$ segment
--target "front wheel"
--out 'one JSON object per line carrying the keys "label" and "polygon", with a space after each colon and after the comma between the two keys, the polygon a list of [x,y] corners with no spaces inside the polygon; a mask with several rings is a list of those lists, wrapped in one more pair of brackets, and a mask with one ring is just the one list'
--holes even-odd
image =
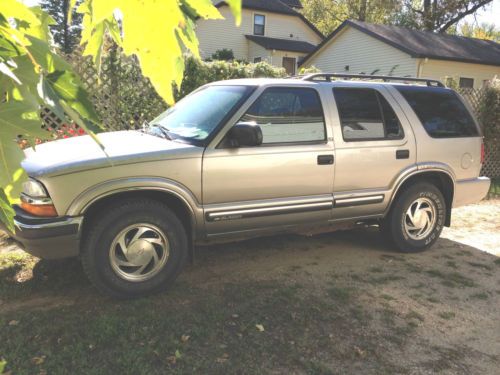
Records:
{"label": "front wheel", "polygon": [[386,220],[383,227],[383,233],[388,236],[400,251],[409,253],[422,251],[427,249],[433,245],[439,237],[445,223],[446,205],[443,195],[437,187],[428,183],[419,183],[402,192],[397,199]]}
{"label": "front wheel", "polygon": [[177,276],[185,263],[188,251],[188,243],[185,229],[180,221],[168,207],[159,202],[145,199],[131,199],[123,202],[118,206],[109,208],[106,213],[93,222],[85,238],[81,256],[84,269],[91,282],[102,292],[117,298],[127,298],[144,296],[161,290],[169,286]]}

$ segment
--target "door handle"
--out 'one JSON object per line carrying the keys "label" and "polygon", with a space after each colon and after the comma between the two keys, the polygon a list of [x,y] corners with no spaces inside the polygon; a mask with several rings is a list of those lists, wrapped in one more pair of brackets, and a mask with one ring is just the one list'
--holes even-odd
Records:
{"label": "door handle", "polygon": [[317,164],[320,165],[332,165],[334,162],[334,155],[319,155],[317,158]]}
{"label": "door handle", "polygon": [[396,159],[409,159],[410,155],[410,151],[406,149],[402,149],[404,150],[397,150],[396,153]]}

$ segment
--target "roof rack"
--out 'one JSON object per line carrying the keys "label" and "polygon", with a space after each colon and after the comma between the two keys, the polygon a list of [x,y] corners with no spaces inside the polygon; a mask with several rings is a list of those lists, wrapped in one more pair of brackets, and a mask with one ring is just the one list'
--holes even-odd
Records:
{"label": "roof rack", "polygon": [[329,82],[334,78],[360,79],[367,80],[381,80],[385,82],[391,81],[412,82],[419,82],[424,83],[428,86],[439,87],[445,87],[441,81],[437,80],[421,78],[404,77],[377,75],[353,74],[331,73],[313,73],[300,78],[305,81],[314,81],[319,79],[323,79]]}

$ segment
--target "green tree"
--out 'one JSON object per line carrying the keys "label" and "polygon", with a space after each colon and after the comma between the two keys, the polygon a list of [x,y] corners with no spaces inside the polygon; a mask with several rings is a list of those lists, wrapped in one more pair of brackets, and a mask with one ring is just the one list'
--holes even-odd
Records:
{"label": "green tree", "polygon": [[303,0],[303,14],[324,33],[328,34],[334,30],[345,20],[351,19],[381,24],[389,24],[403,26],[415,29],[439,32],[447,32],[461,21],[465,17],[485,8],[493,0],[370,0],[357,0],[353,1],[341,0]]}
{"label": "green tree", "polygon": [[76,11],[76,6],[72,10],[72,24],[68,22],[69,9],[71,0],[41,0],[40,3],[41,8],[51,16],[55,20],[55,24],[49,27],[55,42],[61,49],[64,53],[71,53],[79,43],[81,35],[81,31],[82,15]]}
{"label": "green tree", "polygon": [[468,37],[495,41],[500,43],[500,28],[492,23],[485,23],[477,24],[465,22],[457,27],[457,34]]}
{"label": "green tree", "polygon": [[401,25],[424,30],[444,33],[455,26],[468,15],[474,14],[479,10],[484,8],[493,0],[403,0],[403,11],[397,17],[397,23]]}
{"label": "green tree", "polygon": [[302,12],[320,31],[327,35],[337,28],[344,20],[351,19],[375,23],[389,24],[393,23],[396,16],[401,9],[402,5],[401,1],[395,0],[359,0],[355,1],[339,0],[302,0],[303,7]]}
{"label": "green tree", "polygon": [[[40,106],[48,107],[64,121],[70,120],[82,127],[99,143],[98,138],[93,131],[99,128],[100,122],[78,77],[67,62],[59,56],[51,43],[52,39],[49,27],[55,24],[54,19],[39,7],[28,7],[17,0],[0,0],[0,219],[12,229],[13,212],[10,206],[8,197],[19,185],[23,177],[20,165],[23,155],[15,140],[22,137],[35,147],[35,138],[48,139],[52,136],[42,125],[40,117]],[[181,86],[184,68],[183,51],[188,50],[199,58],[198,43],[195,33],[195,21],[198,17],[216,19],[223,18],[210,0],[170,0],[156,1],[130,0],[84,0],[77,10],[82,14],[82,42],[85,46],[84,54],[91,55],[99,71],[105,37],[109,35],[126,55],[135,55],[139,61],[143,75],[148,77],[159,95],[170,105],[174,102],[173,85]],[[239,24],[241,17],[241,0],[227,0]],[[72,22],[72,13],[77,0],[70,0],[68,23]]]}

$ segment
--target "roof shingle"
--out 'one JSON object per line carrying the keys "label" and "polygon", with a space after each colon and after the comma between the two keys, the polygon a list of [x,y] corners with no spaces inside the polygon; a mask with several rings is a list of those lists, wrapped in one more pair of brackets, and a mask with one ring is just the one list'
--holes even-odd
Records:
{"label": "roof shingle", "polygon": [[440,34],[428,31],[414,30],[395,26],[371,24],[364,22],[352,20],[346,21],[331,34],[308,56],[302,61],[304,62],[311,56],[317,52],[345,27],[350,26],[384,42],[416,58],[426,58],[500,66],[500,44],[492,41],[445,34]]}
{"label": "roof shingle", "polygon": [[284,51],[297,52],[308,53],[314,50],[316,46],[308,42],[289,39],[272,38],[260,36],[250,35],[245,35],[247,39],[261,46],[266,49],[271,50],[279,50]]}

